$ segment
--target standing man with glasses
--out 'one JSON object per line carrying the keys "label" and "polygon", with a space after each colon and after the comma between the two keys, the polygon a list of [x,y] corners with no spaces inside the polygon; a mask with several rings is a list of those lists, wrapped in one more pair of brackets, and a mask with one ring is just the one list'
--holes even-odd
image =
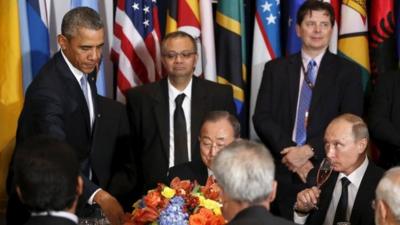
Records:
{"label": "standing man with glasses", "polygon": [[323,145],[323,133],[329,122],[338,115],[345,113],[351,113],[362,116],[363,108],[363,95],[360,70],[357,65],[329,52],[328,47],[332,32],[332,28],[335,20],[332,6],[328,3],[315,0],[306,0],[299,9],[297,16],[296,32],[302,41],[301,52],[284,58],[276,59],[266,63],[253,118],[255,129],[262,142],[271,150],[277,163],[276,178],[279,184],[276,203],[273,207],[274,212],[291,219],[293,212],[293,204],[298,192],[308,186],[307,182],[313,180],[315,169],[325,156]]}
{"label": "standing man with glasses", "polygon": [[139,162],[139,173],[143,187],[143,191],[156,187],[157,182],[165,180],[169,168],[189,161],[200,160],[198,137],[202,120],[207,112],[215,110],[226,110],[235,115],[232,87],[226,85],[222,85],[192,76],[198,58],[196,43],[192,36],[184,32],[178,31],[166,35],[161,45],[162,61],[167,77],[159,81],[134,88],[127,92],[127,107],[131,128],[133,141]]}
{"label": "standing man with glasses", "polygon": [[369,141],[369,135],[367,126],[361,118],[352,114],[343,114],[332,121],[327,127],[324,138],[326,155],[332,166],[333,172],[324,184],[319,188],[315,186],[303,190],[297,194],[297,200],[294,206],[295,213],[294,220],[297,224],[318,225],[337,225],[338,222],[349,222],[353,225],[373,225],[375,220],[373,210],[369,206],[375,195],[375,189],[379,181],[383,174],[383,170],[370,161],[367,156],[367,148]]}

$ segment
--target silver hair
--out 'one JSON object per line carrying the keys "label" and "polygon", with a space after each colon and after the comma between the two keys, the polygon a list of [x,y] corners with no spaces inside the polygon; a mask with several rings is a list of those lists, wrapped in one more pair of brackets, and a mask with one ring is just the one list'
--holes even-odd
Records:
{"label": "silver hair", "polygon": [[381,180],[380,181],[376,189],[376,199],[384,201],[389,207],[397,221],[400,222],[400,194],[399,196],[400,190],[400,166],[397,166],[385,172],[385,174]]}
{"label": "silver hair", "polygon": [[275,167],[272,156],[267,148],[263,145],[252,141],[239,139],[224,148],[224,150],[219,152],[215,158],[211,167],[217,180],[226,194],[235,201],[244,202],[251,204],[256,204],[264,201],[273,190],[273,186]]}
{"label": "silver hair", "polygon": [[77,7],[67,12],[64,16],[62,21],[61,30],[62,35],[63,35],[68,38],[72,38],[76,34],[76,30],[79,28],[85,28],[93,30],[97,30],[101,29],[105,26],[104,25],[98,13],[94,10],[88,7]]}

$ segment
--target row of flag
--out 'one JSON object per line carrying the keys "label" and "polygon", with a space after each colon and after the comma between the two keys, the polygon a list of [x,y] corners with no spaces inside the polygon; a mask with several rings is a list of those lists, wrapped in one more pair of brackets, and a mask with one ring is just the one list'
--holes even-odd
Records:
{"label": "row of flag", "polygon": [[[254,28],[248,27],[253,21],[245,21],[244,0],[219,0],[213,5],[212,0],[168,0],[166,20],[166,33],[181,30],[189,33],[196,39],[199,50],[199,61],[194,74],[219,83],[232,85],[237,112],[245,132],[243,135],[257,138],[251,124],[251,120],[264,66],[267,61],[300,51],[301,43],[295,33],[297,9],[305,0],[255,0]],[[51,57],[49,38],[51,21],[50,8],[54,0],[20,0],[16,1],[0,1],[0,86],[0,210],[5,194],[3,186],[8,163],[14,143],[16,124],[23,100],[23,91],[29,84],[42,65]],[[400,49],[400,0],[325,0],[333,6],[336,17],[330,50],[359,64],[362,68],[364,87],[368,90],[371,79],[386,71],[398,68]],[[159,10],[156,0],[117,0],[115,8],[111,56],[115,66],[115,96],[119,101],[124,102],[124,93],[129,88],[158,80],[163,77],[160,55],[160,42],[163,35],[160,31]],[[107,83],[102,62],[97,81],[99,94],[111,96],[106,93]],[[98,11],[98,0],[71,0],[69,7],[88,6]],[[250,41],[245,39],[249,36],[253,37],[252,46],[246,46]],[[252,49],[250,56],[247,49]]]}

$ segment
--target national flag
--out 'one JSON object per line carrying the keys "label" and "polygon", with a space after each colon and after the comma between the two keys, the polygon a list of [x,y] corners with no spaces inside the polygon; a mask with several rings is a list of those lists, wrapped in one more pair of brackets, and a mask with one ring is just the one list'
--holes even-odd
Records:
{"label": "national flag", "polygon": [[[97,93],[103,96],[107,96],[107,86],[105,78],[104,65],[104,60],[103,58],[100,62],[99,69],[96,80]],[[84,6],[88,7],[93,9],[99,13],[99,9],[98,2],[97,0],[71,0],[71,9],[74,8]],[[106,26],[106,24],[103,25]]]}
{"label": "national flag", "polygon": [[200,38],[201,34],[201,22],[200,13],[199,0],[170,0],[167,11],[166,30],[166,34],[176,31],[183,31],[189,34],[196,40],[198,52],[198,59],[194,73],[197,77],[203,74],[202,53],[202,47]]}
{"label": "national flag", "polygon": [[393,70],[397,68],[396,52],[392,50],[396,48],[395,24],[394,7],[394,1],[392,0],[381,1],[377,0],[372,0],[371,4],[369,22],[369,28],[371,64],[371,74],[373,78],[375,78],[380,75],[388,71]]}
{"label": "national flag", "polygon": [[302,4],[304,3],[304,0],[288,0],[288,7],[289,5],[288,13],[288,17],[287,26],[284,26],[287,28],[286,55],[290,55],[299,52],[301,49],[301,39],[297,36],[296,32],[297,16],[297,12]]}
{"label": "national flag", "polygon": [[362,72],[362,79],[364,90],[366,90],[369,79],[370,67],[369,59],[368,38],[368,27],[367,16],[366,1],[350,0],[346,0],[342,2],[341,9],[341,22],[339,36],[338,46],[338,50],[339,54],[348,59],[354,62],[361,66]]}
{"label": "national flag", "polygon": [[337,52],[338,33],[339,27],[338,29],[338,25],[340,20],[340,0],[324,0],[324,2],[329,2],[331,5],[334,11],[335,19],[333,26],[333,29],[329,46],[329,49],[331,52],[336,54]]}
{"label": "national flag", "polygon": [[237,114],[241,122],[243,129],[243,133],[247,133],[247,124],[248,124],[246,100],[246,86],[247,78],[246,59],[244,17],[244,9],[242,0],[219,0],[216,15],[216,38],[217,72],[217,79],[218,83],[229,84],[233,87],[234,95],[234,99],[236,106]]}
{"label": "national flag", "polygon": [[20,44],[19,17],[18,10],[18,1],[0,1],[0,72],[1,76],[0,83],[0,213],[5,211],[5,204],[7,199],[5,186],[8,169],[15,143],[15,137],[17,126],[17,121],[22,108],[23,100],[22,73],[22,58]]}
{"label": "national flag", "polygon": [[161,79],[160,36],[157,5],[155,0],[118,0],[115,19],[114,30],[114,37],[112,51],[112,59],[118,68],[117,75],[117,100],[125,102],[124,93],[132,87],[155,81]]}
{"label": "national flag", "polygon": [[[256,10],[254,28],[254,34],[252,64],[250,103],[250,115],[253,115],[259,88],[262,78],[264,66],[266,62],[281,56],[280,33],[280,21],[281,17],[279,1],[263,0],[256,0]],[[252,122],[252,118],[250,118],[250,139],[257,139],[257,135],[255,132]]]}
{"label": "national flag", "polygon": [[49,8],[50,4],[48,0],[27,0],[26,5],[28,24],[30,49],[31,69],[33,77],[37,75],[42,66],[49,60],[50,55],[49,32],[48,28],[49,26]]}
{"label": "national flag", "polygon": [[202,57],[202,66],[203,70],[204,78],[212,81],[216,81],[216,68],[215,49],[214,30],[213,19],[212,4],[212,0],[200,0],[200,7],[201,27]]}

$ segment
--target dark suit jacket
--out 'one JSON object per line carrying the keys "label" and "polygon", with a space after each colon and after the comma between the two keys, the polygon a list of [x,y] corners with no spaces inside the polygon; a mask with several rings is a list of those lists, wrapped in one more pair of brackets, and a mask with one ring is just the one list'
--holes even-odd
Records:
{"label": "dark suit jacket", "polygon": [[[355,200],[351,214],[350,221],[352,225],[371,225],[375,224],[374,216],[374,212],[371,206],[370,207],[372,201],[375,197],[375,191],[376,187],[384,172],[381,168],[378,167],[370,161],[367,168],[359,187]],[[321,188],[320,200],[318,205],[319,209],[312,212],[307,219],[306,224],[311,225],[320,225],[324,222],[329,205],[330,204],[334,188],[338,177],[338,173],[333,173],[328,180]]]}
{"label": "dark suit jacket", "polygon": [[[287,58],[280,58],[266,63],[262,81],[258,95],[253,121],[256,132],[262,141],[271,151],[275,158],[277,167],[276,172],[276,177],[279,184],[276,202],[282,202],[286,204],[286,208],[291,210],[295,200],[297,192],[305,188],[298,176],[289,171],[281,162],[281,157],[280,153],[284,148],[297,145],[292,140],[292,134],[296,117],[301,65],[302,61],[300,52]],[[321,61],[310,105],[307,130],[307,138],[306,143],[314,148],[315,155],[312,159],[315,168],[318,168],[319,163],[325,155],[323,144],[323,138],[326,127],[332,119],[341,114],[346,113],[352,113],[361,116],[363,111],[363,94],[360,70],[357,65],[349,61],[338,56],[334,55],[327,51],[324,55]],[[292,216],[292,211],[283,212],[287,218]]]}
{"label": "dark suit jacket", "polygon": [[[169,164],[169,113],[168,86],[167,77],[159,81],[131,89],[127,93],[127,108],[131,126],[132,136],[139,163],[139,169],[143,176],[144,190],[156,187],[157,182],[163,181],[167,175]],[[226,110],[235,115],[235,107],[233,101],[232,89],[230,86],[217,84],[213,82],[195,77],[193,77],[192,84],[191,126],[191,152],[192,160],[200,160],[198,137],[203,117],[207,112],[215,110]]]}
{"label": "dark suit jacket", "polygon": [[228,224],[231,225],[295,225],[295,223],[273,215],[264,207],[262,206],[251,206],[239,212]]}
{"label": "dark suit jacket", "polygon": [[61,217],[49,216],[32,216],[25,225],[77,225],[77,224],[70,220],[66,218]]}
{"label": "dark suit jacket", "polygon": [[400,72],[396,71],[381,75],[378,79],[373,93],[369,110],[369,126],[372,138],[377,144],[381,152],[381,165],[386,168],[388,168],[400,164],[400,89]]}
{"label": "dark suit jacket", "polygon": [[208,171],[206,166],[201,160],[199,161],[193,161],[178,165],[170,168],[168,174],[168,185],[172,180],[173,178],[178,177],[182,180],[188,180],[192,181],[196,180],[200,185],[205,185],[208,177]]}
{"label": "dark suit jacket", "polygon": [[[94,74],[89,74],[89,82],[91,89],[95,114],[95,120],[92,130],[90,126],[89,112],[85,98],[78,82],[67,65],[60,52],[57,52],[49,62],[44,65],[27,90],[23,109],[18,122],[17,137],[17,145],[30,137],[41,134],[48,135],[67,142],[73,147],[78,158],[81,163],[90,162],[93,173],[93,181],[84,176],[84,191],[82,197],[83,202],[86,202],[93,192],[100,187],[114,194],[126,193],[134,184],[135,177],[133,159],[133,154],[130,148],[129,135],[129,126],[126,111],[121,104],[97,95]],[[8,188],[10,195],[16,194],[12,184],[12,170],[10,170]]]}

